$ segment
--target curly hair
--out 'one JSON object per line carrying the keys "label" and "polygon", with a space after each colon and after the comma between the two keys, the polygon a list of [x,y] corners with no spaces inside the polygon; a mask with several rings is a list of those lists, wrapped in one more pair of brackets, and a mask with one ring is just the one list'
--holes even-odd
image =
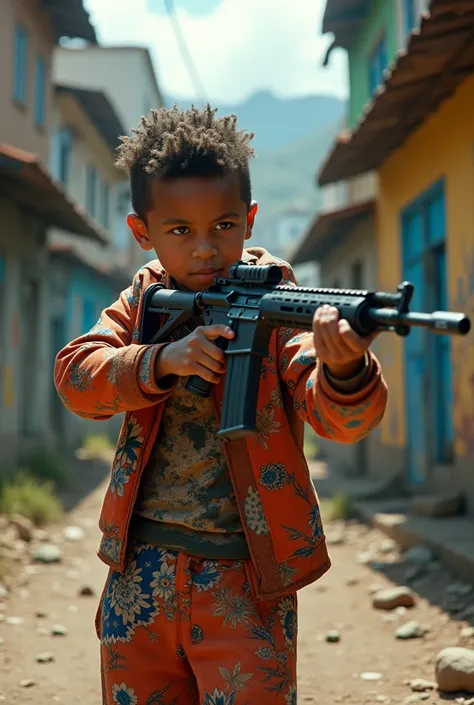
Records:
{"label": "curly hair", "polygon": [[152,179],[192,176],[212,177],[234,172],[239,177],[242,200],[249,206],[251,201],[251,186],[249,162],[254,155],[254,150],[250,143],[255,134],[237,128],[237,117],[232,115],[216,118],[216,110],[208,104],[202,109],[193,108],[184,110],[178,108],[153,110],[150,115],[142,116],[139,126],[131,130],[131,134],[120,138],[122,143],[117,149],[116,167],[129,174],[132,206],[142,220],[150,208],[150,184]]}

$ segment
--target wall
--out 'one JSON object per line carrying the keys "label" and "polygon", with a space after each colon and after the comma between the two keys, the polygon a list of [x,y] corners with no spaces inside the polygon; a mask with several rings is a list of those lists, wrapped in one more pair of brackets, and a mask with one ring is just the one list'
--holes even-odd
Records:
{"label": "wall", "polygon": [[[14,460],[19,450],[24,449],[26,443],[48,433],[48,416],[45,412],[49,399],[49,312],[48,262],[42,232],[38,222],[21,213],[9,202],[0,200],[0,221],[3,227],[0,233],[0,251],[4,259],[3,287],[9,294],[0,300],[0,320],[1,324],[0,337],[2,344],[0,362],[0,442],[2,449],[2,459],[0,469]],[[28,295],[27,283],[36,287],[33,296]]]}
{"label": "wall", "polygon": [[[161,99],[154,75],[150,68],[145,50],[133,47],[108,48],[100,47],[89,47],[82,49],[73,49],[57,48],[54,53],[53,72],[56,81],[81,87],[101,89],[105,92],[119,115],[126,133],[139,124],[140,117],[152,109],[161,107]],[[124,223],[127,213],[133,210],[130,203],[125,205],[114,222],[119,242],[122,246],[120,255],[122,262],[128,265],[128,270],[134,273],[144,264],[150,260],[150,255],[137,246]]]}
{"label": "wall", "polygon": [[103,89],[111,99],[120,117],[126,132],[137,126],[141,116],[154,108],[160,108],[160,97],[146,59],[145,52],[140,49],[130,48],[97,48],[89,47],[85,49],[73,49],[57,48],[54,54],[53,67],[55,81],[86,87]]}
{"label": "wall", "polygon": [[369,58],[377,42],[385,31],[387,35],[387,50],[389,63],[391,62],[398,48],[398,37],[396,19],[396,10],[393,0],[385,0],[381,2],[373,0],[368,15],[348,53],[349,65],[350,96],[348,121],[351,128],[358,122],[363,108],[370,98],[369,81]]}
{"label": "wall", "polygon": [[357,224],[341,245],[331,250],[321,263],[322,287],[328,287],[333,286],[335,281],[340,282],[340,286],[349,288],[353,286],[351,279],[352,266],[357,262],[362,263],[362,275],[366,288],[372,288],[376,286],[377,274],[377,267],[373,233],[374,223],[370,217]]}
{"label": "wall", "polygon": [[[54,264],[51,279],[51,288],[52,310],[55,316],[64,318],[63,340],[59,343],[61,347],[87,331],[83,321],[83,300],[93,301],[94,307],[92,325],[96,323],[101,312],[117,299],[120,293],[120,284],[106,279],[87,267],[75,266],[65,262],[59,256],[54,256]],[[60,440],[71,446],[79,442],[84,435],[98,433],[117,435],[123,418],[119,415],[101,423],[80,418],[61,405],[56,405],[56,414],[60,414],[61,418],[60,430],[62,436]],[[51,370],[50,377],[52,394],[56,394],[52,384],[52,378],[54,359],[60,349],[56,346],[51,352]],[[57,420],[52,419],[52,427],[57,430]]]}
{"label": "wall", "polygon": [[[54,137],[61,126],[69,127],[77,136],[74,141],[73,152],[70,166],[69,181],[66,188],[70,196],[85,209],[86,205],[86,170],[89,164],[95,166],[100,178],[100,182],[105,181],[112,187],[116,181],[123,180],[120,173],[114,168],[115,152],[104,140],[78,102],[70,94],[60,94],[55,97],[55,112],[52,130]],[[53,157],[51,165],[51,171],[58,179],[58,156],[53,149]],[[98,207],[96,221],[103,227],[100,217],[101,213]],[[100,195],[100,187],[97,191],[97,202]],[[57,143],[53,136],[53,143]]]}
{"label": "wall", "polygon": [[[0,141],[11,144],[39,155],[43,163],[47,166],[48,156],[48,121],[51,115],[51,93],[50,80],[51,56],[54,43],[46,13],[40,10],[37,1],[19,0],[1,0],[0,5],[0,78],[1,92],[0,129]],[[25,106],[18,106],[13,99],[13,77],[15,25],[19,20],[29,33],[28,55],[27,101]],[[46,128],[38,128],[34,122],[35,61],[38,54],[45,61],[47,69],[45,110]]]}
{"label": "wall", "polygon": [[[376,250],[374,244],[374,219],[369,217],[355,226],[340,246],[336,247],[320,262],[321,280],[321,287],[331,287],[335,285],[345,288],[353,288],[352,269],[353,265],[359,262],[362,266],[362,288],[377,289],[377,271]],[[317,443],[329,464],[347,475],[354,475],[362,471],[373,477],[382,477],[386,467],[380,462],[380,429],[375,429],[362,444],[352,445],[339,444],[323,439],[318,439]],[[375,341],[372,348],[377,356],[379,343]],[[364,468],[358,467],[362,463]]]}
{"label": "wall", "polygon": [[[394,290],[402,276],[400,244],[400,212],[408,204],[439,179],[444,176],[446,190],[447,252],[449,291],[449,307],[453,310],[466,310],[474,320],[474,126],[472,119],[474,111],[474,77],[469,77],[455,94],[408,139],[404,146],[389,158],[380,170],[380,194],[378,212],[377,243],[379,255],[379,281],[383,288]],[[460,463],[474,460],[474,347],[471,334],[464,339],[453,339],[455,452]],[[406,439],[403,374],[402,341],[388,336],[381,340],[383,367],[390,389],[388,417],[389,421],[383,428],[382,442],[391,449],[402,449],[405,445]],[[474,479],[467,490],[474,505]],[[458,475],[457,481],[466,487],[469,480]]]}
{"label": "wall", "polygon": [[[124,244],[118,217],[124,220],[126,216],[123,211],[119,212],[119,191],[128,188],[128,182],[114,166],[115,153],[98,132],[82,108],[71,95],[61,94],[55,98],[55,111],[53,125],[55,136],[61,126],[69,127],[76,135],[73,146],[70,162],[69,178],[66,189],[70,196],[87,211],[86,185],[87,181],[87,169],[90,164],[96,168],[98,175],[96,194],[96,213],[95,220],[103,229],[102,216],[102,195],[101,186],[104,181],[109,184],[109,227],[107,231],[110,238],[110,246],[105,247],[88,239],[56,229],[50,229],[50,242],[71,246],[93,265],[101,264],[108,265],[114,263],[127,263],[131,235]],[[57,141],[53,139],[53,147],[51,151],[51,171],[58,179],[59,171]],[[130,277],[137,271],[138,267],[130,267]],[[125,250],[127,257],[122,257]],[[116,232],[119,236],[116,240]]]}

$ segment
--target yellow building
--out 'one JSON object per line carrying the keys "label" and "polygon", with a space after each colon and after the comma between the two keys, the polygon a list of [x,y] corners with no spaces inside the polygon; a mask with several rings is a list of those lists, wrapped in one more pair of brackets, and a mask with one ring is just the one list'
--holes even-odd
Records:
{"label": "yellow building", "polygon": [[[428,311],[446,309],[466,312],[474,321],[474,2],[444,4],[439,0],[431,0],[430,12],[386,74],[384,83],[354,128],[335,145],[319,175],[320,185],[337,182],[373,169],[378,170],[379,186],[376,208],[376,244],[379,289],[394,290],[403,279],[415,283],[414,309]],[[418,328],[403,340],[390,333],[381,335],[378,349],[389,388],[388,408],[381,430],[381,462],[403,474],[406,486],[412,490],[437,493],[458,492],[466,499],[470,512],[474,511],[474,333],[461,337],[436,336]]]}

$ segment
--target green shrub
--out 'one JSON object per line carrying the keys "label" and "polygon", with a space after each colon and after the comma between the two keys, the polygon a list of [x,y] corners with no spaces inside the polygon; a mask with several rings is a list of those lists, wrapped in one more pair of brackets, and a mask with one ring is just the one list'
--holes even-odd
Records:
{"label": "green shrub", "polygon": [[54,493],[54,485],[50,482],[42,482],[21,471],[17,471],[15,479],[9,478],[0,486],[0,513],[8,515],[16,513],[28,518],[37,526],[58,522],[62,519],[63,513],[61,504]]}

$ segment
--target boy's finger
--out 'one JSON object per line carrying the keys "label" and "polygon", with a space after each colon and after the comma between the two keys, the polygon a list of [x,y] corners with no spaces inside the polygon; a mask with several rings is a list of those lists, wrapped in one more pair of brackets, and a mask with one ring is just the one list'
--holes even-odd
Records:
{"label": "boy's finger", "polygon": [[321,313],[320,324],[321,335],[328,353],[331,358],[342,358],[347,356],[347,349],[344,345],[338,330],[339,314],[336,308],[324,307]]}
{"label": "boy's finger", "polygon": [[223,350],[214,343],[204,337],[199,340],[200,351],[201,350],[208,356],[215,360],[222,362],[224,361],[224,354]]}
{"label": "boy's finger", "polygon": [[321,334],[321,329],[319,323],[315,321],[313,325],[313,331],[314,345],[317,357],[321,359],[326,359],[328,356],[328,351],[323,338]]}
{"label": "boy's finger", "polygon": [[192,375],[197,375],[206,381],[213,383],[217,383],[221,380],[221,375],[215,373],[211,370],[198,362],[194,364],[190,377]]}
{"label": "boy's finger", "polygon": [[206,326],[201,326],[197,329],[209,340],[215,340],[219,337],[224,337],[228,339],[232,339],[235,335],[234,331],[228,326],[221,324],[216,324],[212,325]]}
{"label": "boy's finger", "polygon": [[[222,359],[214,357],[207,353],[207,350],[203,349],[197,352],[195,361],[205,367],[218,374],[222,374],[225,370],[225,366]],[[215,345],[210,344],[218,353],[223,354]]]}
{"label": "boy's finger", "polygon": [[366,340],[362,338],[356,333],[345,319],[343,319],[338,322],[338,327],[339,333],[346,347],[351,351],[357,353],[363,352],[367,349],[370,339]]}

